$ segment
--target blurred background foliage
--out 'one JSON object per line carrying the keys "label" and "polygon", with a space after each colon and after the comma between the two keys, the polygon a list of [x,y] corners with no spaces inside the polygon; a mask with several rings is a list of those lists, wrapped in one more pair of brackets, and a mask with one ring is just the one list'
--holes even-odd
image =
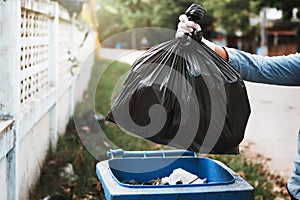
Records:
{"label": "blurred background foliage", "polygon": [[244,35],[254,35],[258,33],[258,26],[249,26],[249,19],[252,17],[257,16],[263,7],[274,7],[283,11],[283,16],[282,20],[289,20],[292,16],[293,8],[300,8],[299,0],[290,0],[288,1],[276,0],[196,0],[192,1],[188,0],[178,0],[176,1],[170,0],[96,0],[99,6],[97,12],[97,17],[99,25],[99,32],[100,40],[104,40],[114,34],[134,28],[147,27],[161,27],[176,30],[179,15],[185,12],[185,11],[193,2],[204,6],[207,11],[207,13],[202,25],[204,32],[209,32],[218,27],[222,27],[227,34],[235,34],[239,31]]}

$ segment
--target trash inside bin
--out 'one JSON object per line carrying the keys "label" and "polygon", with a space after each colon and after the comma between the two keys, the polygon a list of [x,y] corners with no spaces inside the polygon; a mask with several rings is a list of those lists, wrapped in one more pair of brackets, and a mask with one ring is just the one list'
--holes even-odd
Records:
{"label": "trash inside bin", "polygon": [[181,168],[176,168],[178,169],[174,169],[172,173],[168,177],[164,177],[161,179],[161,183],[165,185],[173,185],[186,184],[190,185],[191,184],[202,184],[207,183],[207,178],[201,178],[196,175],[189,172]]}
{"label": "trash inside bin", "polygon": [[[205,199],[212,200],[216,199],[229,200],[254,200],[253,187],[223,164],[217,161],[207,158],[199,157],[193,152],[181,150],[167,151],[132,151],[115,150],[107,153],[111,159],[99,162],[96,167],[96,172],[104,190],[106,200],[152,199],[155,200],[168,199]],[[153,180],[170,176],[175,169],[181,169],[196,176],[205,181],[197,184],[189,184],[185,183],[179,184],[154,185],[148,184],[132,184],[129,182],[133,180],[140,183],[144,183]]]}

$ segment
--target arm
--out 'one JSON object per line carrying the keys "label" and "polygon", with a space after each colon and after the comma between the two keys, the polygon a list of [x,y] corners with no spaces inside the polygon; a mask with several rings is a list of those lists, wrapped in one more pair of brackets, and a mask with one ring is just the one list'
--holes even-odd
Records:
{"label": "arm", "polygon": [[[237,70],[245,80],[256,82],[274,84],[281,85],[300,86],[300,54],[295,54],[287,56],[265,57],[247,53],[236,49],[229,48],[225,48],[217,45],[203,38],[202,37],[202,42],[204,43],[222,57],[229,62],[229,64]],[[186,15],[181,15],[179,18],[180,22],[178,23],[178,27],[176,37],[181,37],[186,33],[192,32],[194,28],[195,30],[201,30],[201,27],[197,24],[195,22],[189,21]]]}
{"label": "arm", "polygon": [[231,48],[225,48],[217,45],[205,39],[202,39],[203,42],[218,54],[224,59],[229,62],[229,64],[237,70],[245,80],[255,82],[282,85],[300,86],[300,54],[294,54],[287,56],[281,56],[271,57],[265,56],[265,57],[248,53]]}
{"label": "arm", "polygon": [[[262,83],[275,84],[279,85],[300,86],[300,54],[294,54],[286,56],[278,56],[272,57],[255,55],[234,49],[230,48],[222,48],[227,53],[228,57],[229,64],[237,70],[245,80]],[[216,51],[222,57],[222,52],[221,54]]]}
{"label": "arm", "polygon": [[248,53],[246,52],[231,48],[225,48],[217,45],[205,39],[201,40],[224,59],[233,67],[239,72],[243,79],[254,82],[273,84],[281,85],[300,86],[300,54],[294,54],[286,56],[281,56],[271,57],[265,56],[265,57]]}

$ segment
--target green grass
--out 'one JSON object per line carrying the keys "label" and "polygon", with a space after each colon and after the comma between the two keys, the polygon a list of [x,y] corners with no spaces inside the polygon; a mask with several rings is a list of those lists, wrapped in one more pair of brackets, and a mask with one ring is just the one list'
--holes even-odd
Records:
{"label": "green grass", "polygon": [[279,194],[271,193],[273,185],[270,179],[269,180],[270,175],[268,171],[266,170],[265,169],[263,165],[256,163],[253,161],[248,160],[245,156],[246,152],[241,152],[241,154],[239,155],[217,155],[209,156],[212,158],[218,160],[222,162],[228,166],[234,171],[240,175],[250,184],[254,187],[255,187],[255,195],[256,199],[264,199],[266,200],[273,199],[276,197],[283,197],[283,195]]}
{"label": "green grass", "polygon": [[[67,127],[65,135],[59,138],[58,143],[57,150],[54,154],[50,152],[42,169],[40,178],[36,186],[31,192],[30,199],[41,199],[47,196],[50,196],[52,200],[86,199],[90,199],[89,197],[93,197],[92,199],[104,199],[103,194],[99,187],[95,172],[95,166],[97,162],[83,146],[79,138],[73,122],[71,120]],[[61,169],[68,163],[72,164],[77,177],[76,181],[69,181],[59,176]]]}
{"label": "green grass", "polygon": [[[65,135],[59,139],[57,151],[49,155],[42,169],[42,173],[36,187],[31,193],[31,199],[40,199],[48,195],[53,197],[50,199],[104,199],[100,184],[97,181],[95,170],[95,166],[98,161],[85,149],[79,138],[73,121],[71,120],[67,128]],[[119,79],[129,70],[130,66],[126,64],[118,62],[112,62],[107,68],[108,60],[102,60],[96,62],[92,72],[92,76],[90,80],[90,85],[97,85],[95,92],[91,86],[87,91],[85,95],[85,101],[91,98],[95,98],[95,107],[98,112],[106,115],[110,108],[111,100],[115,86]],[[242,152],[241,155],[234,156],[234,155],[217,155],[209,156],[222,162],[241,175],[253,186],[255,186],[255,193],[256,199],[273,199],[277,196],[283,196],[279,194],[272,193],[272,184],[270,178],[270,174],[266,171],[262,165],[249,161],[244,154],[247,152]],[[165,148],[164,147],[126,133],[113,124],[109,122],[104,128],[107,138],[119,147],[125,150],[155,150]],[[75,174],[79,177],[75,182],[69,183],[59,177],[59,170],[67,163],[72,163],[75,169]],[[78,104],[76,110],[80,112],[84,113],[84,104]],[[105,152],[103,148],[103,157],[100,159],[106,159]],[[99,80],[98,74],[103,73]],[[107,70],[103,71],[104,67]]]}

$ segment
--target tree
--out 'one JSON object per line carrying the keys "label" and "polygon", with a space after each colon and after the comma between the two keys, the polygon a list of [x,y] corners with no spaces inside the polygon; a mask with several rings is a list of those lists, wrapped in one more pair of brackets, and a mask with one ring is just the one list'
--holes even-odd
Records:
{"label": "tree", "polygon": [[221,0],[193,0],[195,1],[179,0],[176,1],[172,0],[98,0],[101,7],[98,13],[99,30],[100,36],[105,38],[114,34],[122,31],[140,27],[151,27],[151,26],[167,28],[174,30],[176,30],[178,21],[178,16],[182,13],[193,3],[197,3],[203,5],[207,11],[206,17],[201,24],[205,31],[212,31],[213,24],[217,27],[223,27],[229,35],[234,35],[237,31],[242,32],[243,36],[255,36],[258,28],[249,26],[249,18],[258,14],[261,9],[266,6],[273,7],[283,10],[284,19],[290,19],[292,15],[292,11],[294,7],[300,7],[299,0],[291,0],[287,1],[277,0]]}
{"label": "tree", "polygon": [[253,1],[235,0],[228,0],[224,1],[214,0],[206,0],[202,3],[209,13],[213,13],[213,16],[216,20],[216,27],[223,27],[229,35],[235,35],[238,31],[245,35],[253,34],[255,27],[249,26],[249,18],[254,16],[255,14],[257,3]]}
{"label": "tree", "polygon": [[[177,28],[178,18],[180,14],[184,13],[187,8],[193,3],[197,3],[202,4],[203,0],[194,1],[178,0],[177,1],[171,0],[106,0],[102,0],[98,2],[101,6],[97,13],[99,26],[99,30],[102,40],[111,35],[117,33],[127,30],[135,28],[144,27],[159,27],[171,29],[175,31]],[[208,14],[203,22],[205,25],[202,27],[211,27],[211,14]]]}
{"label": "tree", "polygon": [[260,12],[263,7],[273,7],[283,11],[283,16],[282,20],[290,20],[292,16],[293,9],[297,7],[300,11],[300,0],[291,0],[287,1],[277,0],[247,0],[249,1],[241,0],[225,0],[221,1],[217,0],[204,0],[203,3],[206,9],[213,14],[216,20],[216,25],[221,26],[230,34],[235,34],[236,31],[241,31],[245,35],[249,34],[253,34],[255,27],[249,27],[249,18],[255,16]]}

